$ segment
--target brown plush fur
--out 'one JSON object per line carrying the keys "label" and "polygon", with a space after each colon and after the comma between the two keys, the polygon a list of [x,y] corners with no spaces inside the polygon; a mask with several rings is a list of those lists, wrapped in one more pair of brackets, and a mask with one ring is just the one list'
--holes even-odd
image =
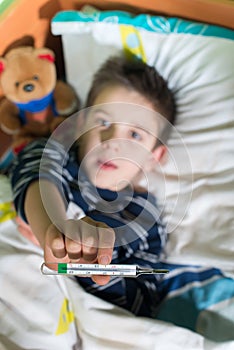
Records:
{"label": "brown plush fur", "polygon": [[[0,82],[5,98],[1,101],[0,108],[0,127],[4,132],[14,136],[13,148],[26,144],[37,137],[48,136],[55,128],[60,123],[68,116],[72,114],[79,109],[79,100],[74,91],[68,84],[57,80],[55,64],[53,63],[54,57],[54,52],[47,48],[41,48],[37,49],[29,45],[11,49],[4,57],[0,57]],[[35,100],[39,100],[47,95],[52,91],[56,109],[59,115],[54,117],[52,110],[49,106],[43,112],[33,113],[27,112],[27,122],[23,126],[19,117],[19,110],[15,103],[27,103]],[[31,86],[28,92],[26,86]]]}

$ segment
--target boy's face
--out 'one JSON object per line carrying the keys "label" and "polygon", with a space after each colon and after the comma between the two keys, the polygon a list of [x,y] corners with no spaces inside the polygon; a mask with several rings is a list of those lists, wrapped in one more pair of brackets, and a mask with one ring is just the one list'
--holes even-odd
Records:
{"label": "boy's face", "polygon": [[81,161],[81,166],[85,171],[91,182],[97,187],[114,191],[118,191],[124,188],[130,184],[134,186],[134,184],[140,172],[147,170],[154,157],[154,149],[158,132],[157,118],[152,105],[147,99],[135,91],[130,91],[123,87],[118,86],[110,88],[104,89],[97,97],[92,108],[90,108],[84,120],[83,130],[83,134],[80,140],[79,157]]}

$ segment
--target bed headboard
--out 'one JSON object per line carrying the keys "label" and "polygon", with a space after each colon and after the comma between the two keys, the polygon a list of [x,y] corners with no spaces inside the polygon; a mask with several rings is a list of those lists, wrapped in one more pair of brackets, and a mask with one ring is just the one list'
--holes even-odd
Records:
{"label": "bed headboard", "polygon": [[162,1],[150,0],[145,0],[144,3],[140,0],[91,0],[87,1],[83,0],[35,0],[29,3],[27,0],[4,0],[0,6],[0,30],[1,32],[0,55],[10,43],[19,37],[19,34],[26,35],[30,34],[35,38],[36,46],[41,46],[45,44],[50,31],[50,20],[57,11],[72,9],[80,9],[84,4],[88,4],[96,6],[101,9],[109,9],[130,10],[135,13],[146,12],[180,17],[194,20],[223,26],[234,29],[234,0],[166,0]]}
{"label": "bed headboard", "polygon": [[34,0],[30,3],[26,0],[4,0],[0,6],[0,30],[1,34],[0,49],[0,55],[2,55],[7,47],[17,39],[26,35],[31,35],[35,40],[35,47],[47,46],[54,50],[56,54],[58,67],[58,75],[60,76],[64,74],[63,65],[63,58],[61,54],[60,38],[52,36],[50,29],[50,22],[55,13],[62,10],[75,9],[80,9],[83,5],[88,4],[93,5],[101,9],[110,9],[129,10],[134,13],[145,12],[180,17],[213,24],[225,26],[234,30],[234,0],[166,0],[162,1],[150,0],[145,0],[144,3],[140,0],[72,0]]}
{"label": "bed headboard", "polygon": [[[155,14],[162,14],[170,16],[175,16],[194,20],[228,27],[230,28],[234,28],[233,18],[234,12],[234,5],[233,0],[166,0],[162,1],[152,0],[143,0],[145,1],[137,0],[91,0],[89,3],[104,9],[115,9],[132,10],[132,12],[151,12]],[[67,1],[68,5],[70,3],[78,3],[78,1]],[[64,0],[59,0],[63,7],[65,4]],[[86,2],[84,1],[79,1],[79,4]]]}

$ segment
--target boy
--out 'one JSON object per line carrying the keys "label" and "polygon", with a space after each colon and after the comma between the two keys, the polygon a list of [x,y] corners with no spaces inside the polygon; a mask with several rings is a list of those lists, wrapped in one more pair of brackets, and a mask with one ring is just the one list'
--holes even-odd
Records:
{"label": "boy", "polygon": [[[96,74],[86,104],[87,109],[79,116],[79,122],[82,133],[77,143],[67,152],[63,145],[52,139],[46,145],[46,140],[37,141],[29,145],[19,155],[12,170],[12,182],[15,204],[23,219],[29,223],[43,250],[46,262],[63,262],[98,263],[103,264],[116,263],[158,267],[166,238],[165,230],[160,220],[155,200],[152,195],[138,187],[139,178],[163,157],[166,149],[163,143],[169,132],[168,124],[174,124],[175,106],[173,96],[166,83],[155,69],[138,60],[129,61],[122,57],[116,57],[108,60]],[[134,279],[117,277],[110,280],[109,276],[94,276],[90,279],[77,277],[78,281],[87,291],[115,304],[123,307],[138,315],[154,317],[160,297],[157,292],[157,276],[148,275]],[[67,220],[69,211],[75,212],[79,218]],[[163,127],[157,112],[161,113],[165,120]]]}

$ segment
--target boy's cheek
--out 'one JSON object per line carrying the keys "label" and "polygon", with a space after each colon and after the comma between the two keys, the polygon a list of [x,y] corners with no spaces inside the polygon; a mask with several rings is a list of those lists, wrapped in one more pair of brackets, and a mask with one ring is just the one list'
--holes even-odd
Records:
{"label": "boy's cheek", "polygon": [[141,166],[150,158],[151,154],[152,153],[143,146],[135,143],[128,143],[130,142],[126,143],[122,150],[122,155],[123,159],[125,159],[131,162],[137,163],[135,164]]}
{"label": "boy's cheek", "polygon": [[156,162],[155,161],[153,157],[149,157],[145,162],[142,168],[143,168],[144,172],[148,173],[148,172],[152,171],[155,167]]}

